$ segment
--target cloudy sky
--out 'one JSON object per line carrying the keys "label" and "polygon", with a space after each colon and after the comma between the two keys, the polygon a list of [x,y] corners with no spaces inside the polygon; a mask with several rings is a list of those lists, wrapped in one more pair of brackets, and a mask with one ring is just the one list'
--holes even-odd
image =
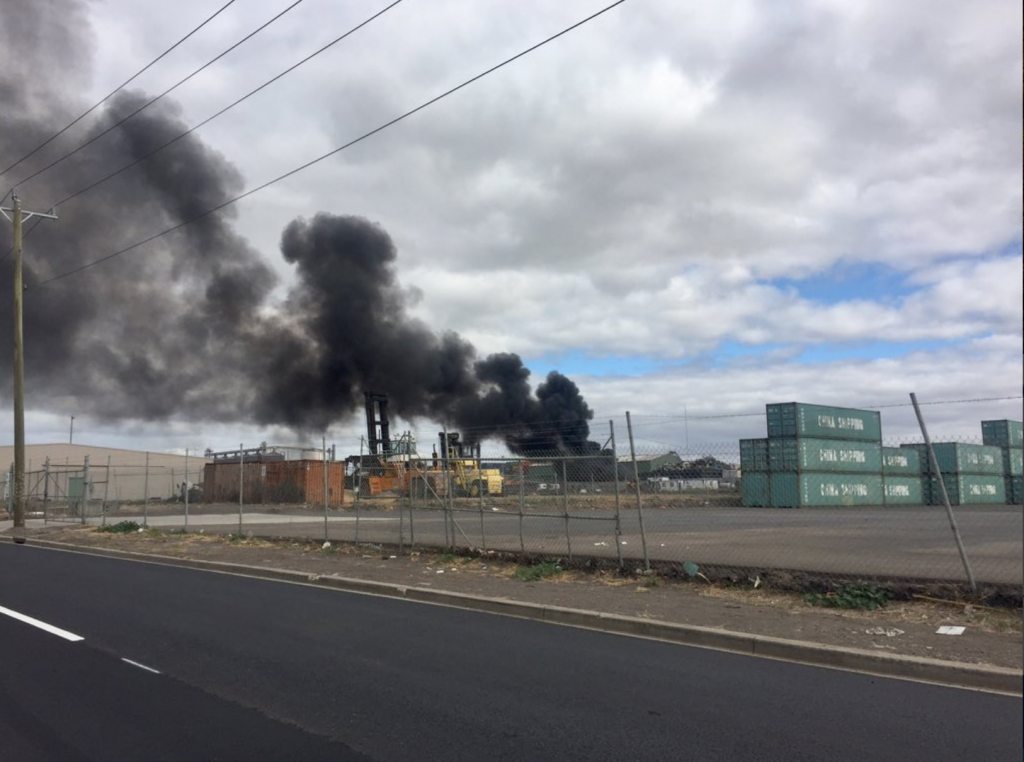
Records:
{"label": "cloudy sky", "polygon": [[[634,411],[640,437],[654,447],[764,435],[763,418],[711,418],[759,411],[770,401],[796,400],[851,406],[903,403],[911,390],[927,401],[1022,395],[1022,23],[1020,2],[716,1],[629,0],[598,19],[418,114],[238,204],[237,229],[281,276],[281,297],[294,275],[277,250],[282,229],[293,219],[323,211],[364,216],[386,228],[397,246],[399,279],[416,294],[414,314],[439,331],[454,329],[484,352],[518,352],[539,380],[552,368],[572,376],[601,421]],[[406,0],[346,40],[200,130],[201,138],[238,168],[246,188],[261,184],[389,120],[603,7],[593,1]],[[284,17],[170,95],[189,124],[197,123],[388,4],[386,0],[304,0]],[[85,100],[96,101],[223,4],[222,0],[181,0],[171,3],[95,0],[80,34],[93,45],[89,70],[73,72]],[[176,421],[103,423],[78,410],[76,441],[164,449],[293,439],[291,433],[249,425]],[[240,0],[132,85],[158,93],[289,5],[290,0]],[[1021,417],[1019,400],[930,407],[941,432],[975,434],[979,418]],[[64,440],[70,413],[29,399],[29,442]],[[327,432],[343,451],[356,447],[362,422],[353,418]],[[884,412],[890,434],[913,434],[913,419],[904,408]],[[426,439],[435,429],[430,421],[417,421]]]}

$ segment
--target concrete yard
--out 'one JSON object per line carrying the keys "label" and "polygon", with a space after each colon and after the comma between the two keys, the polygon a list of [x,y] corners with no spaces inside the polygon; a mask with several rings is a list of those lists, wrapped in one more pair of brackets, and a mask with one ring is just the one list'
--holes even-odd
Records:
{"label": "concrete yard", "polygon": [[[850,507],[790,510],[693,505],[644,509],[649,559],[749,569],[781,569],[823,573],[875,575],[889,578],[963,581],[964,572],[944,509],[933,507],[879,508]],[[517,507],[501,500],[457,501],[454,530],[441,509],[416,507],[411,516],[408,508],[384,507],[368,502],[329,513],[327,537],[335,541],[358,541],[443,547],[453,531],[457,546],[566,556],[616,558],[614,509],[581,507],[570,504],[568,523],[564,516],[530,509],[520,518]],[[972,568],[979,583],[1021,586],[1024,570],[1020,538],[1024,532],[1021,506],[962,506],[955,513]],[[324,538],[324,514],[319,510],[254,506],[244,512],[243,531],[259,536]],[[189,517],[189,527],[223,534],[239,531],[237,506],[196,506]],[[626,560],[643,559],[643,544],[635,504],[622,501],[620,547]],[[184,528],[184,516],[179,514],[148,517],[151,525],[163,528]],[[109,520],[142,520],[142,516],[127,509]]]}

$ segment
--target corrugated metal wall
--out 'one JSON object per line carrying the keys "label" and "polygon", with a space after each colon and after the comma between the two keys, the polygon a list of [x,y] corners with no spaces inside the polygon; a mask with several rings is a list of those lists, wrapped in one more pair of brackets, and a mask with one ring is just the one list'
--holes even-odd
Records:
{"label": "corrugated metal wall", "polygon": [[[262,463],[247,463],[243,465],[243,502],[249,504],[272,503],[296,503],[324,505],[324,461],[301,460],[297,461],[274,461]],[[206,502],[225,502],[236,503],[239,498],[239,463],[212,463],[206,465],[204,476],[204,494]],[[326,463],[329,485],[329,505],[338,506],[344,504],[344,481],[346,464],[342,460]]]}

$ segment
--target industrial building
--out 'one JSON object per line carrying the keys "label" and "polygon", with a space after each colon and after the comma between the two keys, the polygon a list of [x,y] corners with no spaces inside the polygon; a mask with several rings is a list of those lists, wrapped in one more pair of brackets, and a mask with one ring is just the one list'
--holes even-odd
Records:
{"label": "industrial building", "polygon": [[[65,494],[74,480],[83,480],[88,458],[90,497],[97,499],[106,498],[111,501],[141,501],[146,497],[153,499],[168,499],[180,494],[182,485],[187,481],[191,486],[200,483],[206,459],[199,455],[183,455],[76,444],[61,443],[57,444],[32,444],[25,447],[26,494],[29,498],[43,497],[45,476],[49,472],[47,496],[55,499]],[[0,446],[0,468],[4,469],[2,480],[5,498],[14,458],[13,445]]]}
{"label": "industrial building", "polygon": [[[338,507],[344,503],[344,485],[347,463],[330,459],[334,450],[328,450],[328,459],[324,460],[324,453],[311,448],[263,447],[205,454],[209,459],[204,468],[203,481],[204,501],[211,503],[237,503],[240,499],[249,504],[279,503],[324,505],[326,492],[327,504]],[[298,454],[300,459],[288,460],[285,455],[290,452]]]}
{"label": "industrial building", "polygon": [[[674,451],[669,453],[636,455],[636,471],[640,478],[644,478],[662,469],[680,464],[683,460]],[[633,457],[627,454],[618,456],[620,479],[629,480],[633,478]]]}

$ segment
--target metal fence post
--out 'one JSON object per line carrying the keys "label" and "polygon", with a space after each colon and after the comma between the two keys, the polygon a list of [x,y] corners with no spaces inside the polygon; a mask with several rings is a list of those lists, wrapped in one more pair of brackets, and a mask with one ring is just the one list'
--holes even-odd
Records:
{"label": "metal fence post", "polygon": [[445,543],[444,547],[448,548],[451,543],[449,536],[448,505],[449,493],[451,486],[447,468],[447,460],[444,451],[446,447],[442,446],[441,460],[440,464],[441,472],[441,484],[443,484],[439,497],[441,501],[443,523],[445,534]]}
{"label": "metal fence post", "polygon": [[977,586],[955,518],[952,508],[950,504],[944,481],[915,393],[909,393],[917,417],[928,452],[932,470],[938,483],[949,522],[962,563],[972,592],[977,592]]}
{"label": "metal fence post", "polygon": [[[399,540],[398,555],[404,555],[404,536],[405,508],[405,500],[401,493],[401,486],[399,489],[398,503],[399,523]],[[395,470],[397,470],[397,462],[395,465]]]}
{"label": "metal fence post", "polygon": [[90,472],[90,459],[87,454],[84,458],[83,483],[83,493],[81,503],[81,524],[87,524],[87,515],[90,486],[89,480]]}
{"label": "metal fence post", "polygon": [[[487,552],[484,518],[484,485],[485,485],[480,444],[478,442],[477,447],[477,462],[478,482],[477,486],[478,496],[478,504],[480,517],[481,543],[482,551]],[[487,486],[489,491],[489,482]]]}
{"label": "metal fence post", "polygon": [[325,544],[328,540],[328,526],[329,504],[329,483],[326,438],[322,437],[322,461],[323,477],[324,499],[324,538]]}
{"label": "metal fence post", "polygon": [[244,489],[244,444],[240,442],[239,449],[239,526],[238,533],[241,538],[243,531],[244,497],[243,495]]}
{"label": "metal fence post", "polygon": [[618,460],[613,421],[609,419],[610,435],[610,439],[614,477],[615,541],[618,565],[621,569],[623,565],[622,546],[621,535],[622,537],[620,502],[620,493]]}
{"label": "metal fence post", "polygon": [[413,510],[415,503],[413,472],[413,458],[412,437],[410,437],[410,446],[406,453],[406,489],[409,490],[409,548],[416,546],[416,529],[413,522]]}
{"label": "metal fence post", "polygon": [[[446,497],[445,501],[446,515],[446,539],[448,534],[448,523],[454,524],[454,517],[453,513],[454,507],[452,493],[453,493],[449,459],[448,435],[447,426],[443,426],[442,456],[443,470],[445,481],[445,491]],[[454,552],[455,546],[455,530],[453,525],[451,528],[451,548]]]}
{"label": "metal fence post", "polygon": [[568,491],[567,468],[567,458],[562,458],[562,478],[563,512],[567,545],[568,559],[572,561],[572,549],[570,531],[570,524],[568,508]]}
{"label": "metal fence post", "polygon": [[101,507],[101,511],[102,517],[101,522],[104,527],[106,524],[106,519],[107,505],[109,493],[109,487],[111,476],[111,456],[108,456],[106,468],[106,476],[104,484],[104,492],[103,501]]}
{"label": "metal fence post", "polygon": [[525,460],[519,459],[519,471],[520,475],[519,484],[519,536],[521,549],[521,553],[525,554],[524,529],[525,490]]}
{"label": "metal fence post", "polygon": [[44,477],[43,500],[43,507],[44,525],[48,520],[48,497],[49,489],[50,467],[50,462],[49,457],[46,457],[44,464]]}
{"label": "metal fence post", "polygon": [[149,492],[148,488],[149,476],[149,454],[147,450],[145,454],[145,462],[143,498],[143,526],[148,528],[148,502]]}
{"label": "metal fence post", "polygon": [[184,529],[186,533],[188,530],[189,508],[189,495],[188,472],[188,449],[186,446],[185,451],[185,457],[184,468],[185,472],[184,479]]}
{"label": "metal fence post", "polygon": [[627,428],[632,462],[634,480],[634,487],[641,537],[642,548],[645,571],[650,571],[650,564],[645,531],[644,520],[638,470],[630,412],[626,411]]}
{"label": "metal fence post", "polygon": [[364,450],[364,438],[360,435],[360,441],[359,458],[354,476],[355,486],[354,509],[355,507],[355,521],[354,542],[357,546],[359,542],[360,514],[360,503]]}

